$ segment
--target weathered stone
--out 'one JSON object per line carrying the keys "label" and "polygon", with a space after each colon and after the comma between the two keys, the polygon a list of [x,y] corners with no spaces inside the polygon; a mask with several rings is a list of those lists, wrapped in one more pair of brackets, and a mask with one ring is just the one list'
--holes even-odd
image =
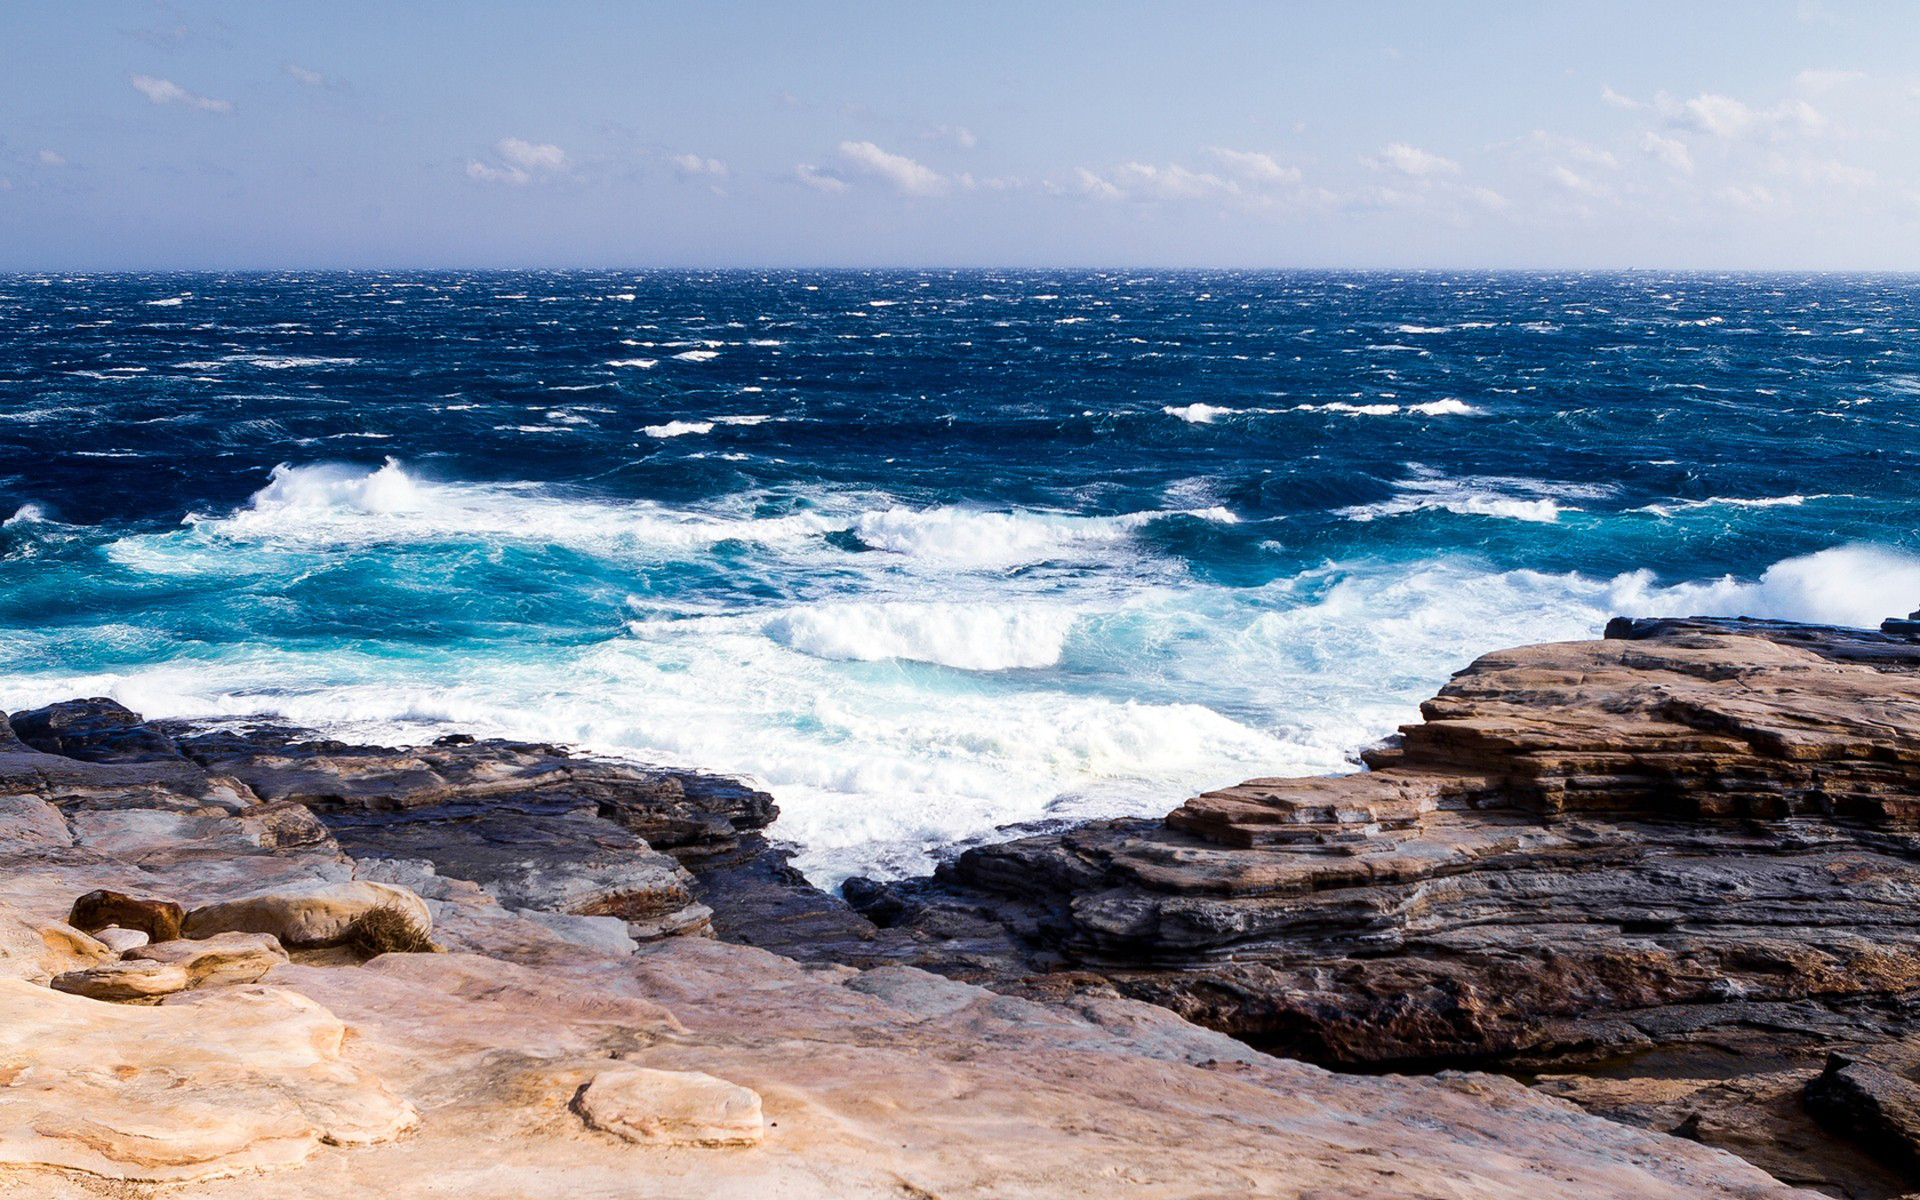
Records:
{"label": "weathered stone", "polygon": [[1872,1151],[1914,1177],[1920,1177],[1920,1085],[1907,1076],[1836,1053],[1829,1055],[1824,1071],[1805,1085],[1806,1108],[1828,1129]]}
{"label": "weathered stone", "polygon": [[766,1135],[761,1098],[753,1091],[700,1072],[659,1070],[625,1066],[600,1071],[580,1094],[576,1107],[589,1126],[645,1145],[744,1145],[757,1143]]}
{"label": "weathered stone", "polygon": [[87,893],[74,902],[67,922],[80,930],[89,931],[114,926],[146,933],[151,941],[162,942],[180,938],[186,910],[174,901],[150,897],[138,897],[110,890],[102,889]]}
{"label": "weathered stone", "polygon": [[390,907],[404,913],[424,934],[432,931],[432,916],[420,898],[401,886],[364,881],[351,881],[269,891],[205,905],[188,912],[183,928],[185,937],[199,939],[226,932],[269,933],[288,947],[314,947],[336,945],[345,940],[354,921],[373,908]]}
{"label": "weathered stone", "polygon": [[104,1005],[6,978],[0,981],[0,1126],[0,1166],[65,1168],[111,1179],[162,1181],[198,1180],[300,1162],[324,1142],[342,1145],[373,1143],[395,1137],[417,1123],[413,1108],[374,1079],[339,1058],[344,1028],[324,1008],[297,993],[270,988],[221,990],[194,1007]]}
{"label": "weathered stone", "polygon": [[184,990],[192,983],[184,965],[172,962],[122,960],[104,962],[84,969],[55,975],[49,985],[55,990],[103,1001],[124,1001],[148,999]]}
{"label": "weathered stone", "polygon": [[143,722],[140,716],[109,698],[65,701],[42,708],[10,714],[9,725],[20,740],[36,750],[82,761],[104,763],[133,763],[181,760],[182,755],[169,737]]}
{"label": "weathered stone", "polygon": [[92,936],[117,954],[124,954],[128,951],[148,945],[151,940],[148,934],[142,931],[122,928],[118,926],[110,926],[93,931]]}
{"label": "weathered stone", "polygon": [[199,940],[185,939],[143,946],[127,951],[123,956],[123,962],[142,961],[179,965],[187,974],[189,986],[196,987],[255,983],[275,967],[288,961],[288,955],[273,934],[260,932],[223,932]]}

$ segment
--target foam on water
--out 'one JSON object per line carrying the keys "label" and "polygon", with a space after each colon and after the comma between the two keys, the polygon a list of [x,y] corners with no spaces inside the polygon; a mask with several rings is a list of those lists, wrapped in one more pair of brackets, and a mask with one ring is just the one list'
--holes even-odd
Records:
{"label": "foam on water", "polygon": [[[921,869],[943,847],[1037,817],[1161,814],[1193,791],[1262,775],[1343,770],[1477,653],[1529,641],[1593,636],[1612,615],[1745,614],[1870,625],[1920,604],[1920,483],[1912,399],[1920,390],[1920,287],[1885,278],[1013,272],[563,273],[43,279],[0,300],[0,582],[0,702],[13,707],[105,693],[154,716],[271,713],[350,737],[417,742],[457,728],[754,776],[778,795],[784,835],[816,878]],[[126,315],[158,295],[183,300],[146,319]],[[320,463],[374,446],[392,458]]]}

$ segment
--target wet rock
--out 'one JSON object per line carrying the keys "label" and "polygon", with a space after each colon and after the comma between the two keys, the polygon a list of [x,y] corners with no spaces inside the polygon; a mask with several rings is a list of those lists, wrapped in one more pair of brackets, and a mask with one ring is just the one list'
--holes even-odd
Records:
{"label": "wet rock", "polygon": [[63,702],[38,709],[11,714],[8,719],[14,733],[23,743],[41,752],[95,763],[136,763],[184,760],[172,739],[144,722],[141,717],[111,699],[96,698]]}
{"label": "wet rock", "polygon": [[701,1072],[656,1070],[629,1065],[600,1071],[580,1094],[575,1106],[588,1126],[649,1146],[689,1145],[710,1146],[757,1144],[766,1134],[761,1099],[755,1092]]}
{"label": "wet rock", "polygon": [[165,942],[180,938],[187,911],[177,902],[153,897],[140,897],[105,889],[88,892],[76,900],[67,919],[75,928],[88,932],[113,926],[143,933],[153,942]]}
{"label": "wet rock", "polygon": [[384,907],[399,910],[424,933],[431,933],[432,915],[418,896],[397,885],[355,880],[268,891],[205,905],[188,912],[182,931],[187,938],[204,939],[227,932],[268,933],[288,947],[322,947],[344,943],[354,922],[371,910]]}

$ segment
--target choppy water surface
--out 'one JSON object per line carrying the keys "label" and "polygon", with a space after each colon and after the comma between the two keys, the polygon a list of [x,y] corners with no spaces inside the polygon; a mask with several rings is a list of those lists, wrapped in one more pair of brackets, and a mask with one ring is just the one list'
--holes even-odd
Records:
{"label": "choppy water surface", "polygon": [[0,515],[0,705],[105,693],[151,715],[277,714],[351,735],[421,740],[451,726],[757,776],[783,803],[782,829],[816,878],[919,870],[930,849],[1038,817],[1162,812],[1194,790],[1260,774],[1340,771],[1476,653],[1518,642],[1591,635],[1613,613],[1740,613],[1866,624],[1920,605],[1920,283],[1900,277],[920,273],[613,273],[0,277]]}

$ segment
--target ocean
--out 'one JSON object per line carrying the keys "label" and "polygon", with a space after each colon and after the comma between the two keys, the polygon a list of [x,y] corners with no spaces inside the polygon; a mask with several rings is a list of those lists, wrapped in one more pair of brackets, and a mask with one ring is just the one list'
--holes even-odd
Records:
{"label": "ocean", "polygon": [[815,881],[921,872],[937,854],[1016,823],[1164,813],[1192,792],[1253,776],[1343,772],[1477,654],[1517,643],[1595,636],[1610,615],[1746,614],[1868,626],[1920,606],[1920,283],[1907,276],[1006,271],[583,272],[0,276],[0,556],[0,707],[104,694],[152,717],[280,716],[349,739],[420,742],[452,729],[751,776],[783,805],[776,831]]}

